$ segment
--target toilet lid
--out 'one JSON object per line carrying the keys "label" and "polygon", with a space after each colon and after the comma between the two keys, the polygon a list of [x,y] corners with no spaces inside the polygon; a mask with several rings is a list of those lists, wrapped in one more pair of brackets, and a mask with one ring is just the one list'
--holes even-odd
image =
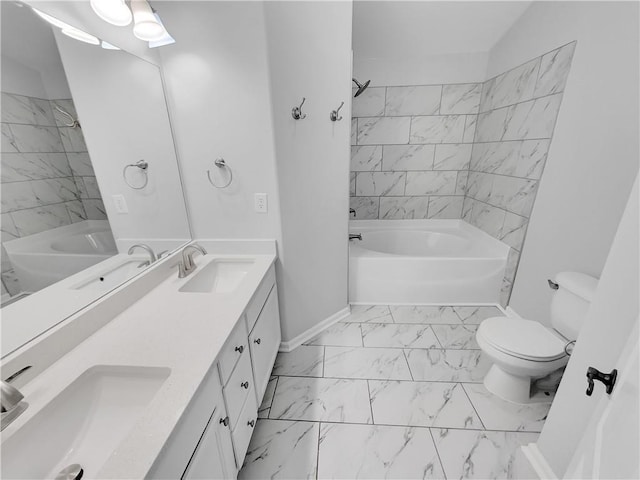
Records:
{"label": "toilet lid", "polygon": [[551,361],[565,356],[564,348],[566,343],[540,323],[534,321],[504,317],[495,317],[484,320],[478,329],[477,334],[482,336],[482,339],[497,349],[504,352],[517,357],[539,361]]}

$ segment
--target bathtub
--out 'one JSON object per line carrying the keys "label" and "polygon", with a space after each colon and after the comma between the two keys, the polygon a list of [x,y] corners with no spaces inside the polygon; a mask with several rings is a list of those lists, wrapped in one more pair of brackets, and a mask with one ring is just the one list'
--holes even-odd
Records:
{"label": "bathtub", "polygon": [[498,303],[509,247],[473,226],[461,220],[355,220],[350,222],[349,231],[353,234],[362,234],[362,240],[350,240],[349,245],[349,303],[358,304],[491,304]]}
{"label": "bathtub", "polygon": [[19,280],[21,288],[24,292],[35,292],[100,262],[116,254],[118,251],[107,220],[86,220],[17,239],[4,243],[9,259]]}

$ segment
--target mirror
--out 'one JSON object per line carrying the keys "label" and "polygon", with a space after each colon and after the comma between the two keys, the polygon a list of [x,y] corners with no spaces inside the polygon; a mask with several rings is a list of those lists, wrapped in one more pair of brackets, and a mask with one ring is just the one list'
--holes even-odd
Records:
{"label": "mirror", "polygon": [[[160,69],[152,62],[119,49],[106,49],[69,38],[39,17],[28,5],[2,1],[2,167],[1,171],[2,239],[2,355],[5,356],[144,270],[157,258],[185,244],[191,237]],[[142,244],[153,250],[155,258],[143,247],[130,248]]]}

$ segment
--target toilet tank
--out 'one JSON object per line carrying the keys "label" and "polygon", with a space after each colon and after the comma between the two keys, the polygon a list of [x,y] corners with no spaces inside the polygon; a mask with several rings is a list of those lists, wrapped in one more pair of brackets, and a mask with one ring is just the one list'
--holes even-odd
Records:
{"label": "toilet tank", "polygon": [[554,281],[558,284],[558,289],[554,291],[551,306],[551,323],[554,329],[569,340],[576,340],[583,323],[597,287],[598,279],[582,273],[574,272],[562,272],[557,274]]}

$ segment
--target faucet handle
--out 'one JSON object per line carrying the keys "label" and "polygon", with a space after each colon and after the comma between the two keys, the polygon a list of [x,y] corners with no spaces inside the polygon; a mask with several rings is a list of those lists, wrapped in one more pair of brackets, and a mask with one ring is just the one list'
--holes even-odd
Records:
{"label": "faucet handle", "polygon": [[0,402],[1,406],[1,412],[4,413],[13,410],[24,398],[23,394],[17,389],[15,387],[4,381],[1,381],[1,398]]}

